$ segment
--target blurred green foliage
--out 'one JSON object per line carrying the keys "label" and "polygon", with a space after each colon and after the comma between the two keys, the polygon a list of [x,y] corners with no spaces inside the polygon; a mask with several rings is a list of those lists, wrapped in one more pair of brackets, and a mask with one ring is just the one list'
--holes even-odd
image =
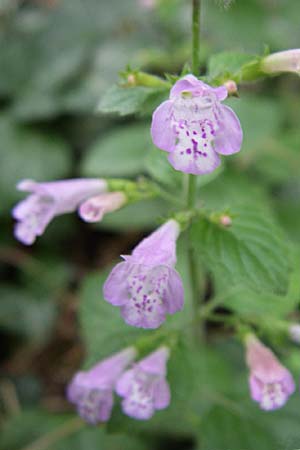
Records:
{"label": "blurred green foliage", "polygon": [[[160,75],[166,73],[179,74],[190,54],[190,8],[187,0],[158,0],[154,10],[144,10],[137,0],[64,0],[0,1],[0,143],[1,147],[0,208],[2,216],[0,246],[0,273],[4,282],[0,289],[0,329],[4,342],[3,364],[5,378],[9,372],[9,361],[19,351],[34,347],[38,357],[56,345],[57,323],[69,295],[80,302],[80,318],[87,365],[146,334],[123,324],[118,311],[101,300],[101,283],[106,276],[87,272],[111,263],[118,253],[108,248],[103,230],[113,230],[112,241],[134,230],[149,230],[171,211],[167,201],[152,200],[127,206],[95,227],[83,227],[76,218],[58,218],[31,250],[27,250],[13,240],[10,209],[20,197],[14,186],[21,178],[33,178],[39,181],[75,176],[112,176],[133,178],[138,175],[151,176],[180,199],[182,188],[180,177],[167,163],[165,154],[154,149],[149,137],[150,113],[168,94],[165,88],[136,87],[127,89],[111,87],[127,64]],[[223,211],[229,208],[238,217],[236,226],[229,232],[208,221],[195,226],[194,242],[209,268],[222,264],[222,270],[215,274],[216,291],[224,294],[226,307],[244,317],[263,317],[267,328],[267,315],[283,319],[298,308],[300,298],[291,248],[298,254],[300,247],[300,216],[299,79],[292,75],[241,85],[239,98],[227,101],[240,117],[245,136],[242,153],[226,161],[220,170],[200,178],[198,188],[201,202],[212,210]],[[215,329],[208,349],[187,349],[186,342],[180,340],[169,365],[169,378],[173,397],[171,406],[146,423],[136,422],[122,415],[117,407],[108,428],[87,428],[75,422],[73,435],[63,434],[75,417],[64,414],[65,404],[55,414],[42,409],[43,394],[33,407],[30,399],[21,403],[22,412],[8,411],[0,388],[2,433],[0,448],[4,450],[33,449],[148,449],[173,448],[203,450],[227,448],[231,450],[294,450],[300,447],[299,422],[300,400],[296,395],[282,411],[263,415],[248,398],[246,373],[240,348],[229,339],[224,331]],[[299,7],[298,0],[235,0],[228,9],[216,2],[203,0],[201,55],[202,70],[215,80],[229,72],[240,80],[242,65],[250,60],[247,55],[263,54],[267,45],[271,51],[300,46]],[[177,320],[185,323],[190,317],[190,293],[186,293],[186,308],[181,317],[169,319],[165,327],[176,335]],[[292,369],[298,373],[297,350],[284,340],[283,357],[292,362]],[[237,278],[243,289],[234,294],[228,291],[228,280]],[[120,251],[127,250],[135,239],[136,235],[120,243]],[[263,241],[263,251],[259,262],[255,264],[256,246]],[[179,263],[185,280],[185,256],[179,248]],[[253,225],[251,218],[248,208],[257,210]],[[286,248],[278,238],[284,234],[288,237]],[[247,260],[241,260],[241,246],[247,255]],[[37,380],[41,375],[30,368]],[[255,240],[251,230],[252,225],[256,230]],[[54,357],[55,373],[59,363]],[[69,380],[62,374],[64,384]],[[220,52],[234,52],[229,56]],[[262,286],[268,293],[261,293]]]}

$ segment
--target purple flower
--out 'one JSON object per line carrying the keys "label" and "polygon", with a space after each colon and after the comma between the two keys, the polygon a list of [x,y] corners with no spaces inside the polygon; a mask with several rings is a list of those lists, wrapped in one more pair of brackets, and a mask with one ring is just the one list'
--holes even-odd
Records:
{"label": "purple flower", "polygon": [[105,283],[103,289],[105,300],[112,304],[121,308],[121,314],[127,324],[143,328],[158,328],[165,319],[167,314],[173,314],[183,308],[183,288],[180,276],[173,268],[176,262],[176,240],[179,234],[179,224],[173,220],[169,220],[148,237],[140,242],[130,255],[123,256],[125,261],[120,263],[113,269]]}
{"label": "purple flower", "polygon": [[166,378],[166,363],[169,357],[169,351],[166,347],[162,347],[139,362],[131,369],[125,372],[118,381],[116,387],[116,392],[123,398],[122,405],[123,412],[127,415],[136,419],[142,420],[146,420],[151,418],[156,410],[160,410],[166,408],[170,403],[170,390]]}
{"label": "purple flower", "polygon": [[219,166],[220,162],[219,154],[228,155],[239,151],[242,143],[242,131],[239,120],[231,108],[220,103],[229,95],[225,86],[213,88],[199,80],[192,75],[188,75],[175,83],[170,93],[170,99],[162,103],[153,113],[151,132],[154,144],[161,149],[169,152],[169,161],[176,170],[196,175],[209,173]]}
{"label": "purple flower", "polygon": [[89,198],[107,191],[107,183],[101,179],[71,179],[52,182],[47,182],[39,183],[32,180],[23,180],[17,186],[19,190],[30,192],[29,196],[17,204],[13,210],[13,217],[18,221],[15,227],[15,237],[26,245],[30,245],[35,241],[36,237],[42,235],[46,227],[55,216],[66,213],[72,212],[77,209],[80,204]]}
{"label": "purple flower", "polygon": [[130,347],[104,360],[97,364],[88,371],[82,371],[77,373],[72,380],[67,389],[67,396],[69,401],[77,405],[78,414],[86,421],[91,424],[95,424],[99,422],[104,422],[109,420],[113,404],[113,391],[118,379],[129,364],[134,360],[136,353],[134,348]]}
{"label": "purple flower", "polygon": [[280,363],[272,351],[264,345],[253,335],[249,335],[246,340],[247,355],[246,356],[248,366],[250,370],[249,385],[252,399],[260,404],[261,409],[269,411],[281,408],[286,402],[295,389],[295,384],[292,376],[288,370]]}
{"label": "purple flower", "polygon": [[81,204],[79,208],[79,214],[82,219],[87,222],[97,222],[102,220],[103,216],[107,213],[115,211],[126,203],[126,196],[121,192],[109,192],[90,198]]}

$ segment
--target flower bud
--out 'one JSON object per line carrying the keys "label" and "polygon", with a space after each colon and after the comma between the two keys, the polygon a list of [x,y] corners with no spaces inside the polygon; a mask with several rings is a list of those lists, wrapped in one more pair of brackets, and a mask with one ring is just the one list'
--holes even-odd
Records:
{"label": "flower bud", "polygon": [[232,80],[227,80],[224,84],[224,85],[226,88],[229,96],[237,96],[238,92],[238,90],[236,82]]}

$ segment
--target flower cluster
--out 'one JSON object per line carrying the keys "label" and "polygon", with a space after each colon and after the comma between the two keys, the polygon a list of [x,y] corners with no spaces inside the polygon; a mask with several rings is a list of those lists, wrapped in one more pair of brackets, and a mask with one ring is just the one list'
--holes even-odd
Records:
{"label": "flower cluster", "polygon": [[[169,163],[177,170],[190,174],[199,175],[209,173],[218,167],[221,161],[219,155],[229,155],[240,151],[243,135],[239,121],[232,109],[220,103],[230,94],[236,93],[236,84],[229,80],[225,86],[211,87],[192,75],[188,75],[175,83],[171,90],[169,99],[161,104],[153,113],[151,132],[153,143],[168,154]],[[171,218],[137,245],[130,255],[122,256],[123,260],[114,267],[103,286],[104,299],[112,305],[120,308],[121,315],[127,324],[138,328],[155,329],[162,325],[168,316],[183,309],[184,293],[181,275],[175,270],[176,260],[176,243],[180,233],[180,224]],[[89,370],[78,372],[68,386],[67,395],[69,400],[76,405],[79,415],[91,425],[110,420],[114,392],[122,398],[122,409],[125,414],[135,419],[144,420],[150,419],[156,411],[167,407],[170,402],[170,391],[166,376],[166,366],[169,355],[169,348],[161,347],[135,364],[136,350],[130,347],[100,362]],[[73,179],[38,183],[31,180],[22,180],[17,189],[29,192],[28,197],[17,204],[13,211],[13,216],[16,220],[15,237],[28,246],[43,233],[53,217],[78,210],[80,218],[87,222],[100,221],[106,213],[114,211],[123,206],[128,200],[124,192],[119,191],[109,192],[108,182],[102,179]],[[273,410],[283,406],[295,389],[293,377],[270,350],[251,334],[246,337],[246,358],[250,371],[249,382],[252,399],[264,410]],[[265,70],[282,70],[282,55],[265,58]],[[298,63],[299,51],[284,56],[294,69]],[[225,214],[220,217],[220,225],[227,228],[232,225],[231,217]],[[299,326],[294,326],[289,333],[299,341]]]}
{"label": "flower cluster", "polygon": [[170,391],[166,376],[166,366],[169,355],[168,347],[162,347],[155,351],[126,370],[136,357],[136,349],[130,347],[98,363],[88,371],[76,373],[67,390],[67,396],[70,402],[74,403],[77,407],[78,414],[86,421],[92,425],[109,420],[113,405],[113,391],[123,398],[122,403],[123,412],[130,417],[140,420],[150,419],[157,410],[165,409],[170,404]]}

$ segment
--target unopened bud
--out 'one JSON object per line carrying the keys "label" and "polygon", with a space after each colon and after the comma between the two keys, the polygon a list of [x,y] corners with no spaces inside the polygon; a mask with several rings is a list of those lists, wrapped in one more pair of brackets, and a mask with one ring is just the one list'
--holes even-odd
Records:
{"label": "unopened bud", "polygon": [[128,85],[133,86],[137,85],[136,84],[136,78],[134,74],[129,74],[127,78]]}
{"label": "unopened bud", "polygon": [[265,73],[270,74],[284,72],[291,72],[300,74],[300,49],[293,49],[285,51],[278,52],[271,54],[264,58],[261,62],[261,70]]}
{"label": "unopened bud", "polygon": [[228,94],[232,96],[237,95],[238,91],[237,85],[235,81],[231,80],[229,80],[225,82],[224,85],[226,87]]}
{"label": "unopened bud", "polygon": [[228,227],[232,225],[232,218],[231,220],[230,216],[226,215],[222,215],[220,218],[220,224],[224,226],[224,227]]}

